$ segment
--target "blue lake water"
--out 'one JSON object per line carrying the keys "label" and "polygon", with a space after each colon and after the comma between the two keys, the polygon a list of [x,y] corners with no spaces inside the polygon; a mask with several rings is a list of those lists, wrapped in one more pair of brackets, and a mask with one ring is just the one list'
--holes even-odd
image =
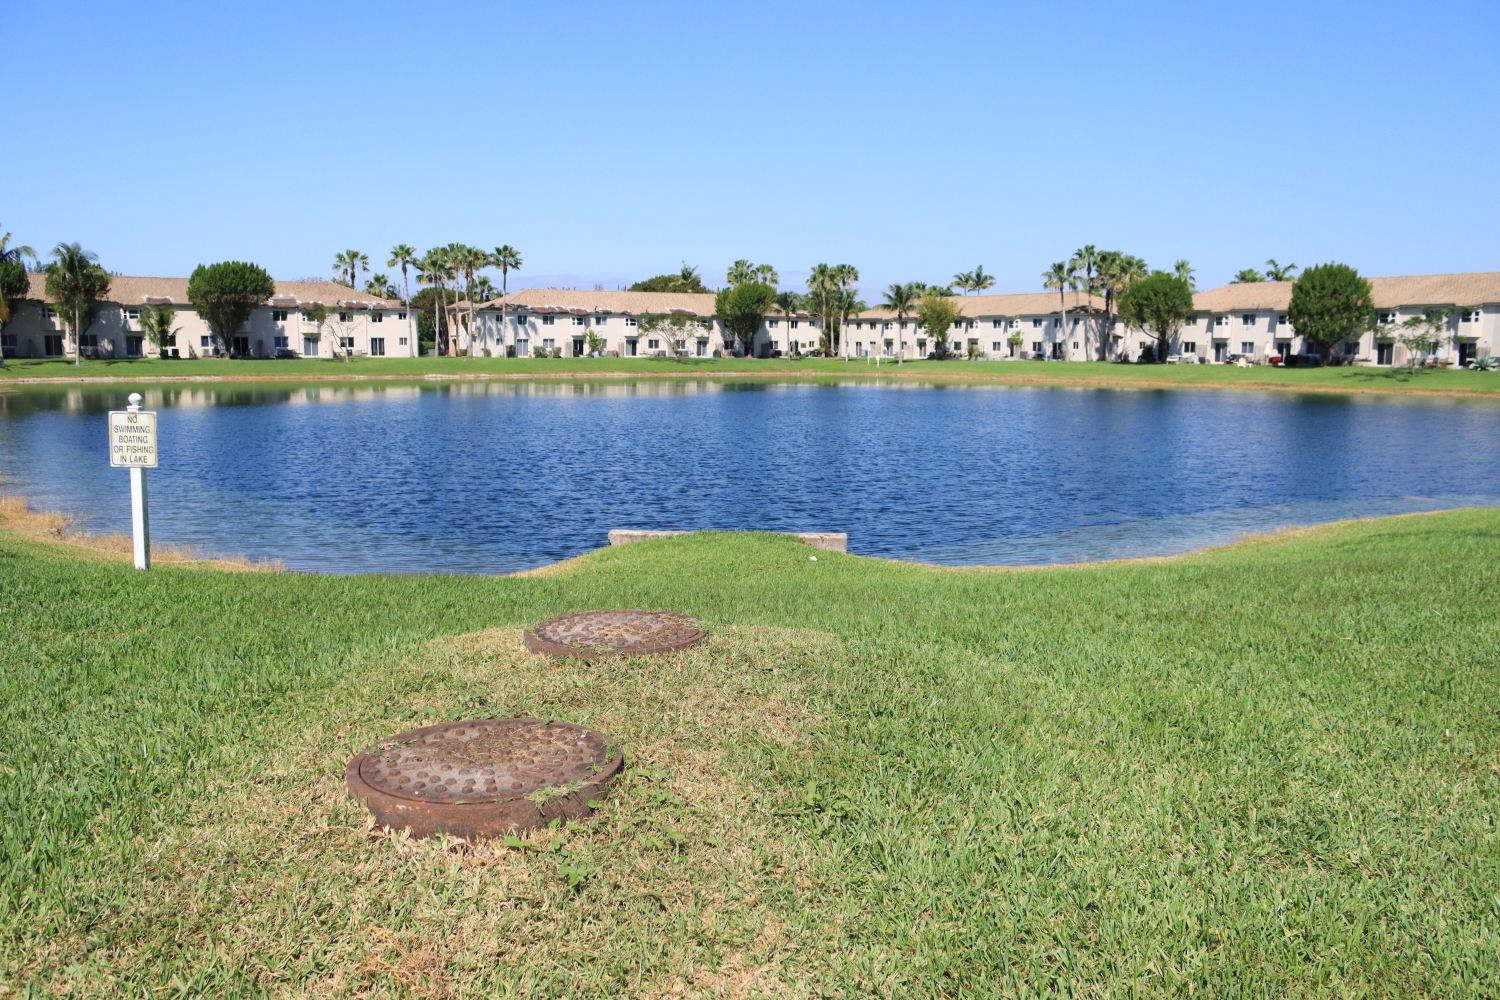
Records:
{"label": "blue lake water", "polygon": [[[290,569],[336,572],[398,571],[498,573],[533,567],[603,546],[610,527],[848,531],[854,553],[945,564],[1043,564],[1178,553],[1293,524],[1500,503],[1500,403],[1478,400],[1215,391],[1055,388],[914,384],[609,380],[554,383],[454,382],[140,387],[159,416],[161,467],[150,474],[153,539],[226,554],[279,559]],[[0,393],[0,489],[25,494],[35,506],[79,512],[94,531],[129,531],[128,473],[107,466],[105,412],[124,408],[131,385],[39,388]]]}

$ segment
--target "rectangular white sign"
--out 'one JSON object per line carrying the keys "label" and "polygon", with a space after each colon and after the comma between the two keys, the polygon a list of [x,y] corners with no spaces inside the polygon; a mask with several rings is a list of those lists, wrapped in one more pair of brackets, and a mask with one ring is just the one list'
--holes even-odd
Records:
{"label": "rectangular white sign", "polygon": [[156,413],[152,411],[131,412],[127,411],[109,411],[108,420],[110,463],[112,467],[131,467],[154,468],[158,466]]}

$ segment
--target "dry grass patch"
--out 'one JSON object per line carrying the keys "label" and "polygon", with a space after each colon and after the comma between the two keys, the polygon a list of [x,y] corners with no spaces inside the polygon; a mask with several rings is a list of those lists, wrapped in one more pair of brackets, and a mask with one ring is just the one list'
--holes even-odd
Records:
{"label": "dry grass patch", "polygon": [[[80,516],[56,511],[34,511],[22,495],[0,495],[0,527],[37,540],[63,544],[108,558],[127,560],[133,556],[132,536],[122,533],[98,534],[84,529]],[[151,544],[151,561],[235,572],[283,572],[284,568],[279,560],[264,562],[204,553],[195,547],[166,544]]]}
{"label": "dry grass patch", "polygon": [[[112,995],[161,988],[191,969],[221,993],[243,988],[288,997],[636,996],[645,997],[801,996],[800,982],[831,944],[811,878],[820,847],[779,816],[774,772],[788,759],[812,754],[817,726],[815,679],[838,643],[820,632],[727,626],[690,651],[602,664],[545,658],[524,652],[519,629],[489,631],[436,640],[397,662],[369,662],[350,682],[303,705],[296,719],[266,720],[285,735],[280,745],[215,767],[228,775],[165,838],[107,869],[134,871],[129,885],[97,885],[96,893],[118,901],[84,939],[56,942],[32,969],[61,986],[81,953],[93,955],[104,976],[66,983],[80,995]],[[352,753],[387,733],[450,718],[504,715],[565,719],[604,730],[624,746],[628,767],[592,820],[538,832],[520,844],[412,838],[381,828],[343,792],[343,769]]]}

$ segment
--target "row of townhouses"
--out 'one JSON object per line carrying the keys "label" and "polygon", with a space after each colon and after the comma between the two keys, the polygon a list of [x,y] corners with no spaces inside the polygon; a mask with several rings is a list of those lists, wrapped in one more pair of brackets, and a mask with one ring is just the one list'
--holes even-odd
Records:
{"label": "row of townhouses", "polygon": [[[691,356],[722,356],[736,349],[714,316],[714,295],[529,289],[485,303],[461,303],[449,308],[459,347],[475,355],[528,357],[540,354],[581,357],[596,351],[613,356],[665,356],[675,345],[662,334],[641,326],[647,315],[676,315],[687,320],[676,348]],[[1107,318],[1102,297],[1072,292],[959,296],[961,318],[948,333],[949,349],[994,358],[1081,360],[1138,358],[1151,339]],[[276,297],[254,314],[231,348],[243,357],[415,356],[418,350],[415,319],[400,302],[361,296],[345,286],[327,282],[276,282]],[[1405,350],[1391,334],[1398,324],[1435,306],[1455,310],[1448,340],[1432,354],[1459,364],[1500,351],[1500,272],[1370,278],[1379,322],[1374,330],[1332,348],[1344,362],[1382,366],[1407,364]],[[1293,282],[1229,284],[1195,294],[1196,315],[1174,338],[1171,351],[1185,361],[1223,363],[1316,353],[1286,321]],[[117,277],[80,346],[87,356],[132,357],[156,354],[140,332],[140,309],[146,305],[169,304],[175,309],[182,329],[160,352],[169,357],[211,357],[213,339],[186,299],[187,279]],[[936,348],[934,338],[911,317],[873,308],[853,316],[841,332],[840,351],[846,357],[923,358]],[[61,319],[44,297],[40,275],[33,277],[32,300],[21,304],[2,337],[6,357],[64,356],[68,349]],[[771,357],[816,349],[822,336],[821,320],[806,313],[767,317],[753,340],[754,356]],[[328,319],[320,325],[305,318],[304,311],[316,304],[329,309]]]}
{"label": "row of townhouses", "polygon": [[[113,277],[106,298],[95,305],[93,319],[74,346],[66,335],[64,319],[45,294],[43,274],[32,274],[29,299],[19,303],[0,337],[5,357],[70,357],[76,346],[86,357],[121,358],[156,356],[183,358],[215,356],[216,341],[187,298],[187,278]],[[234,355],[248,358],[374,356],[412,357],[418,353],[416,322],[399,301],[377,298],[333,282],[276,281],[274,297],[257,310],[229,346]],[[158,350],[148,342],[140,324],[143,308],[166,305],[173,308],[175,333]],[[327,318],[320,323],[307,318],[306,311],[315,307],[327,309]]]}

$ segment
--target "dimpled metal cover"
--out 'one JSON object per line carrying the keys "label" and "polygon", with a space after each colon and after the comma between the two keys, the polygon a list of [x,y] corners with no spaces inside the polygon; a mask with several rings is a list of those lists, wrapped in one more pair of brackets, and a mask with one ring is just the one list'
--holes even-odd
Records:
{"label": "dimpled metal cover", "polygon": [[660,653],[686,648],[702,640],[706,635],[692,617],[668,612],[650,612],[639,610],[611,610],[567,614],[550,619],[525,632],[526,646],[532,650],[552,655],[588,658]]}

